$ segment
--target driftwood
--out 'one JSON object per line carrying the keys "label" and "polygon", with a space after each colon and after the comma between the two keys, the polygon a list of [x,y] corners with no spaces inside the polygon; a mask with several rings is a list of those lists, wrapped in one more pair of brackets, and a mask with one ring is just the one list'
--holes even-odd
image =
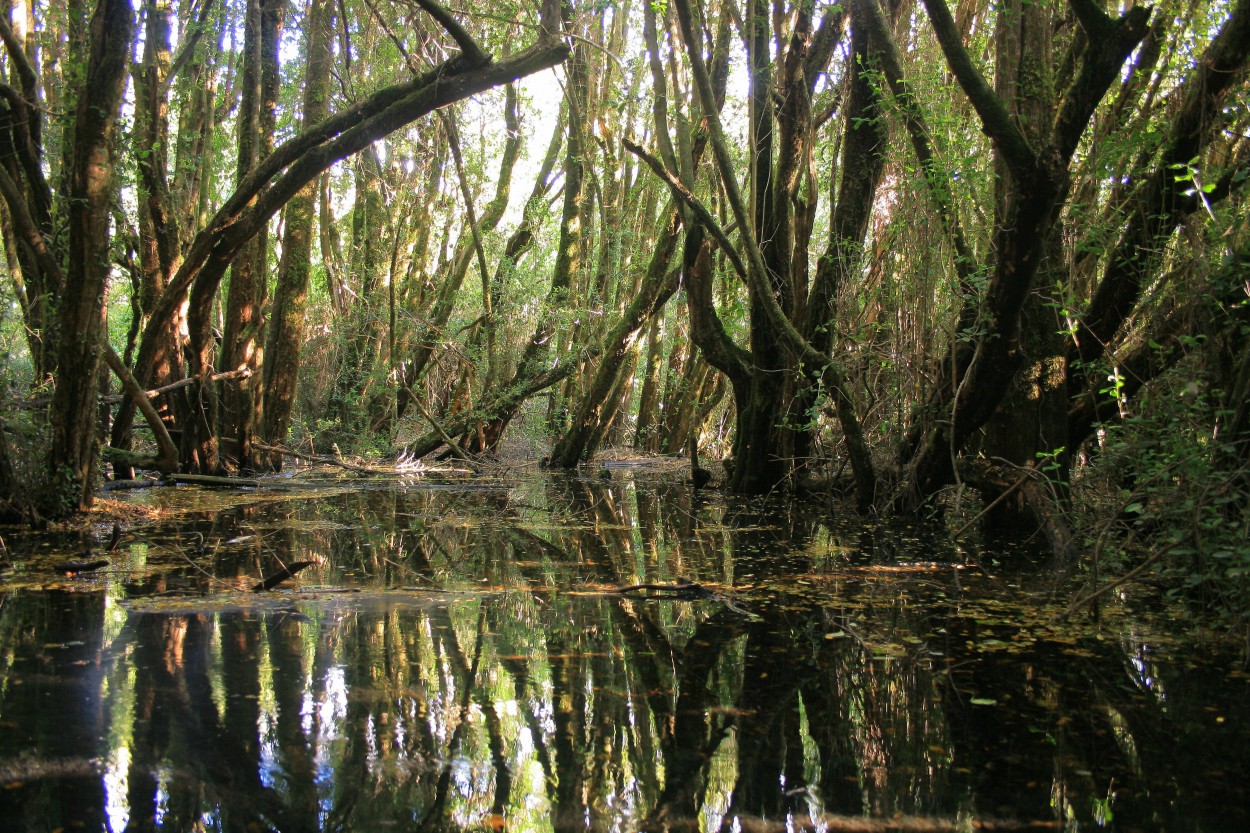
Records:
{"label": "driftwood", "polygon": [[140,479],[104,481],[100,487],[101,492],[133,490],[169,485],[169,481],[161,479],[147,478],[140,478]]}
{"label": "driftwood", "polygon": [[617,588],[611,592],[623,595],[636,595],[645,598],[697,599],[714,598],[715,593],[702,585],[680,577],[674,584],[660,584],[650,583],[638,584]]}
{"label": "driftwood", "polygon": [[62,573],[68,576],[80,573],[94,571],[110,565],[110,560],[102,558],[83,558],[85,559],[72,560],[58,563],[52,566],[52,572]]}
{"label": "driftwood", "polygon": [[[1050,819],[1031,820],[982,818],[960,819],[926,816],[895,815],[887,817],[854,816],[827,813],[816,817],[795,816],[785,819],[767,819],[753,816],[733,815],[724,820],[723,829],[738,829],[746,833],[815,833],[822,830],[831,833],[959,833],[963,831],[1012,831],[1016,833],[1036,833],[1063,829],[1060,823]],[[645,833],[697,833],[703,829],[703,820],[699,818],[673,818],[657,812],[640,824],[639,829]]]}

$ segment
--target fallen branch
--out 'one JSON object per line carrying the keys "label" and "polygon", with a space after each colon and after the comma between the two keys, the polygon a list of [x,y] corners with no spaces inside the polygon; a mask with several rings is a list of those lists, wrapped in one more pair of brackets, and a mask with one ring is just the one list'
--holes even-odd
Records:
{"label": "fallen branch", "polygon": [[279,446],[273,446],[254,441],[251,446],[262,451],[303,460],[314,463],[340,467],[352,471],[368,474],[387,474],[387,471],[351,464],[336,458],[320,455],[308,454],[286,449]]}
{"label": "fallen branch", "polygon": [[638,584],[617,588],[611,592],[623,595],[637,596],[644,598],[701,599],[714,597],[714,593],[702,585],[680,577],[674,584],[662,584],[650,583]]}
{"label": "fallen branch", "polygon": [[999,492],[996,497],[978,516],[962,526],[956,533],[957,537],[1010,494],[1018,491],[1025,507],[1032,516],[1044,536],[1053,555],[1066,563],[1072,563],[1076,556],[1076,544],[1063,512],[1051,495],[1032,479],[1040,474],[1029,470],[1024,471],[1024,476],[1012,481],[1007,480],[1008,469],[1002,465],[974,459],[959,466],[960,477],[979,492]]}
{"label": "fallen branch", "polygon": [[[162,394],[174,391],[188,386],[201,380],[197,377],[186,378],[154,389],[144,391],[143,395],[148,399],[152,399]],[[209,376],[207,381],[214,382],[227,380],[246,379],[253,375],[253,371],[249,368],[242,368],[234,370],[219,372]],[[117,395],[103,397],[102,401],[106,404],[118,404],[126,397]]]}
{"label": "fallen branch", "polygon": [[309,561],[299,561],[283,567],[256,584],[251,588],[253,592],[260,592],[267,591],[280,584],[315,562]]}
{"label": "fallen branch", "polygon": [[100,491],[105,492],[151,488],[164,485],[169,485],[167,481],[161,479],[143,478],[138,479],[106,481],[100,486]]}
{"label": "fallen branch", "polygon": [[168,483],[202,486],[212,488],[260,488],[264,487],[283,488],[283,484],[256,479],[180,473],[175,473],[167,476],[163,482]]}
{"label": "fallen branch", "polygon": [[952,538],[957,539],[970,528],[978,522],[1019,488],[1033,475],[1029,470],[988,504],[984,508],[952,534]]}
{"label": "fallen branch", "polygon": [[[163,474],[169,474],[177,470],[179,466],[178,448],[173,442],[168,430],[147,396],[111,345],[105,341],[105,352],[104,357],[111,370],[117,375],[124,389],[136,406],[153,432],[160,453],[155,456],[145,455],[129,461],[132,465],[153,469]],[[109,448],[110,452],[115,459],[132,454],[128,451]]]}
{"label": "fallen branch", "polygon": [[[475,408],[463,412],[450,422],[442,426],[442,433],[450,435],[462,435],[471,425],[479,420],[489,420],[491,415],[516,406],[538,393],[558,383],[574,372],[585,360],[599,356],[600,349],[588,350],[569,358],[565,362],[534,377],[518,390],[515,385]],[[446,444],[440,432],[431,432],[407,445],[405,450],[414,460],[423,457]]]}
{"label": "fallen branch", "polygon": [[[177,390],[201,380],[197,377],[186,378],[154,389],[143,391],[142,395],[148,399],[152,399],[162,394]],[[51,395],[26,400],[7,403],[10,407],[21,410],[30,410],[47,407],[52,401]],[[210,382],[249,378],[254,372],[248,368],[242,368],[230,371],[225,371],[213,374],[208,377]],[[116,394],[101,397],[100,401],[107,405],[116,405],[130,398],[129,394]]]}
{"label": "fallen branch", "polygon": [[102,558],[84,558],[84,559],[61,562],[54,565],[51,571],[61,573],[67,576],[72,576],[80,573],[93,571],[110,566],[110,560]]}
{"label": "fallen branch", "polygon": [[468,454],[464,450],[443,428],[440,423],[436,420],[424,406],[419,399],[414,397],[413,403],[433,429],[459,459],[469,462]]}

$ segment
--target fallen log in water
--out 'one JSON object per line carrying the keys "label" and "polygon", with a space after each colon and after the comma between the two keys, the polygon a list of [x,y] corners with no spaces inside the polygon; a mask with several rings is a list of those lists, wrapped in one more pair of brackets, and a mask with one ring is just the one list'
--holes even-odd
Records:
{"label": "fallen log in water", "polygon": [[300,571],[315,563],[311,561],[299,561],[283,567],[252,587],[253,592],[261,592],[269,590],[290,578]]}

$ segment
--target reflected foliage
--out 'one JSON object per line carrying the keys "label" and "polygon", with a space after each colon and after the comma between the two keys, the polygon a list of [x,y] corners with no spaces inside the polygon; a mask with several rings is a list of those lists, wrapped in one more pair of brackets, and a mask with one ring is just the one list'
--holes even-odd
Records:
{"label": "reflected foliage", "polygon": [[[714,503],[679,485],[617,478],[371,487],[260,495],[129,536],[113,572],[51,589],[16,586],[0,596],[0,817],[6,829],[169,830],[824,830],[1107,829],[1234,830],[1248,824],[1244,753],[1250,734],[1243,708],[1248,678],[1219,649],[1180,644],[1164,627],[1117,609],[1098,621],[1059,623],[1044,568],[1008,583],[923,545],[924,535],[817,524],[795,506]],[[618,588],[681,580],[710,590],[704,598],[641,598]],[[244,590],[281,563],[305,560],[316,565],[270,594]]]}

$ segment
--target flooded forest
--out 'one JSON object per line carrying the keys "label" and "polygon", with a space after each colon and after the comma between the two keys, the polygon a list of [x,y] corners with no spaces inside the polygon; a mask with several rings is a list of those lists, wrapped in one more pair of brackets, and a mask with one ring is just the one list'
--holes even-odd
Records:
{"label": "flooded forest", "polygon": [[455,4],[433,0],[11,0],[0,20],[0,830],[191,831],[1243,831],[1250,821],[1250,0],[551,0]]}

